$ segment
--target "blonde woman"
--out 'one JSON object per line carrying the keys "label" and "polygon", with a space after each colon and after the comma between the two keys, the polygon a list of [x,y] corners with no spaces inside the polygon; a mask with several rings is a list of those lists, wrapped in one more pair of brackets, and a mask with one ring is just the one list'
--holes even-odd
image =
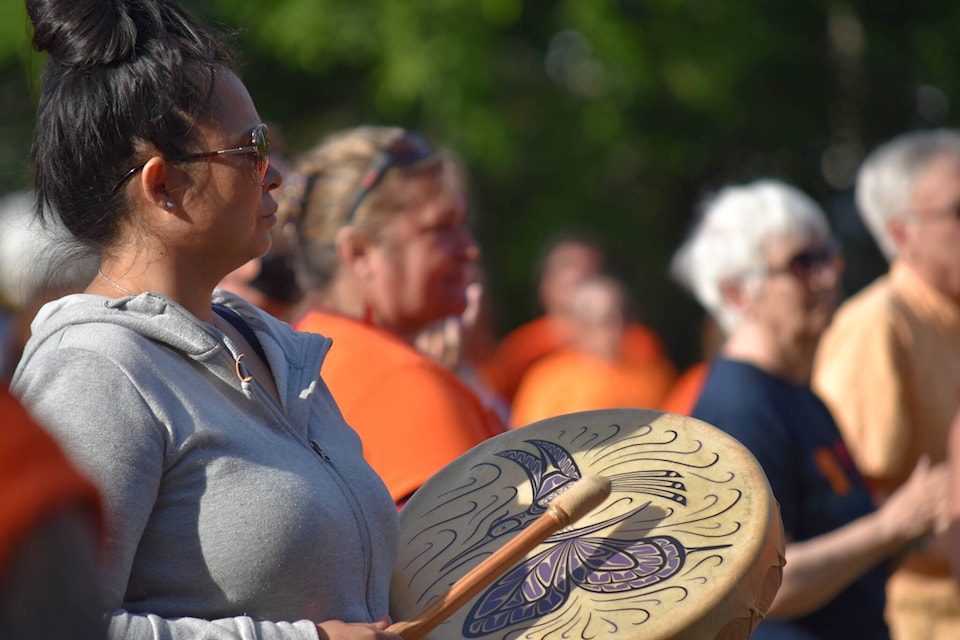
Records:
{"label": "blonde woman", "polygon": [[324,365],[324,376],[347,420],[362,437],[365,457],[386,483],[395,501],[401,505],[423,482],[456,457],[503,429],[495,415],[449,370],[412,346],[417,333],[437,320],[464,312],[479,248],[467,225],[463,179],[458,166],[448,154],[434,150],[420,135],[397,128],[361,127],[334,134],[294,162],[294,172],[281,200],[281,213],[293,244],[301,287],[305,293],[305,308],[295,327],[332,337],[334,345]]}

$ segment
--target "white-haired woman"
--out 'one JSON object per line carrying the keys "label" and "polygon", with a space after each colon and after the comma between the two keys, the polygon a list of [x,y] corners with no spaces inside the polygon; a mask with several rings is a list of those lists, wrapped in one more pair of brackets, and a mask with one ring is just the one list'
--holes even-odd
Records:
{"label": "white-haired woman", "polygon": [[708,203],[702,219],[674,258],[673,271],[717,320],[726,336],[692,414],[728,432],[750,449],[764,469],[781,508],[787,543],[783,583],[765,621],[758,628],[754,638],[889,638],[883,616],[886,561],[929,531],[942,504],[945,474],[920,464],[908,484],[876,511],[828,410],[810,388],[809,382],[816,345],[838,302],[842,262],[824,213],[809,197],[792,187],[770,179],[724,189]]}

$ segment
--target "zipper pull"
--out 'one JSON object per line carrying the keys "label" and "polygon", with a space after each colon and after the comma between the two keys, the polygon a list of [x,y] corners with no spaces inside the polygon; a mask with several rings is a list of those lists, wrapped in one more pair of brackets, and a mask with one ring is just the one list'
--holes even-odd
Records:
{"label": "zipper pull", "polygon": [[329,463],[332,461],[328,454],[323,450],[315,440],[311,439],[310,438],[309,442],[312,449],[325,461]]}
{"label": "zipper pull", "polygon": [[252,381],[253,377],[249,372],[245,364],[242,363],[245,354],[238,354],[235,359],[235,368],[236,374],[239,380],[244,383],[248,383]]}

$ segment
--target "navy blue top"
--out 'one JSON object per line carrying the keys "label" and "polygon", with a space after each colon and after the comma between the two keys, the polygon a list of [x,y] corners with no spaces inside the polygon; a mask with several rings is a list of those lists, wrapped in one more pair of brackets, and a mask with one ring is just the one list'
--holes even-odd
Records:
{"label": "navy blue top", "polygon": [[[773,376],[749,364],[721,358],[713,362],[706,382],[692,415],[725,431],[743,443],[756,457],[764,470],[780,507],[786,536],[794,541],[803,541],[831,531],[873,511],[873,503],[827,408],[808,386],[795,384]],[[881,564],[865,574],[822,608],[808,615],[790,620],[766,620],[759,625],[750,640],[889,639],[889,633],[883,618],[887,573]]]}

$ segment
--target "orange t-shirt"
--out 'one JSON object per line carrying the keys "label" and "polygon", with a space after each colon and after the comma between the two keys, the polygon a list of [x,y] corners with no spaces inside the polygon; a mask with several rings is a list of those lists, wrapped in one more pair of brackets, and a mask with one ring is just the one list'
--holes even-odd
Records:
{"label": "orange t-shirt", "polygon": [[13,550],[24,536],[44,517],[60,509],[75,505],[86,507],[96,525],[102,525],[99,497],[95,487],[77,472],[67,459],[53,438],[32,419],[13,395],[6,388],[0,388],[0,493],[0,569],[5,566]]}
{"label": "orange t-shirt", "polygon": [[640,366],[629,362],[614,363],[570,349],[563,349],[543,358],[532,366],[522,381],[516,395],[511,414],[511,426],[515,428],[546,418],[581,411],[625,407],[657,409],[674,379],[673,372],[655,365]]}
{"label": "orange t-shirt", "polygon": [[470,389],[450,371],[415,350],[395,335],[352,319],[315,310],[294,323],[295,329],[326,335],[334,342],[322,365],[321,376],[331,391],[346,420],[358,433],[362,441],[366,460],[380,474],[396,503],[402,502],[439,470],[472,447],[503,431],[503,426],[492,412],[487,411]]}
{"label": "orange t-shirt", "polygon": [[[482,366],[483,372],[491,387],[509,401],[513,400],[524,376],[532,365],[542,358],[568,345],[572,337],[571,329],[566,321],[546,316],[541,316],[509,332],[498,345],[494,355]],[[622,360],[641,366],[655,365],[661,368],[665,374],[676,377],[676,369],[657,334],[645,326],[637,323],[629,323],[626,329],[623,341]]]}
{"label": "orange t-shirt", "polygon": [[814,365],[812,386],[831,410],[859,470],[883,493],[889,493],[907,479],[920,456],[927,455],[933,464],[945,460],[949,427],[957,410],[960,390],[960,307],[934,290],[903,263],[894,263],[888,276],[882,277],[843,304],[821,339]]}

